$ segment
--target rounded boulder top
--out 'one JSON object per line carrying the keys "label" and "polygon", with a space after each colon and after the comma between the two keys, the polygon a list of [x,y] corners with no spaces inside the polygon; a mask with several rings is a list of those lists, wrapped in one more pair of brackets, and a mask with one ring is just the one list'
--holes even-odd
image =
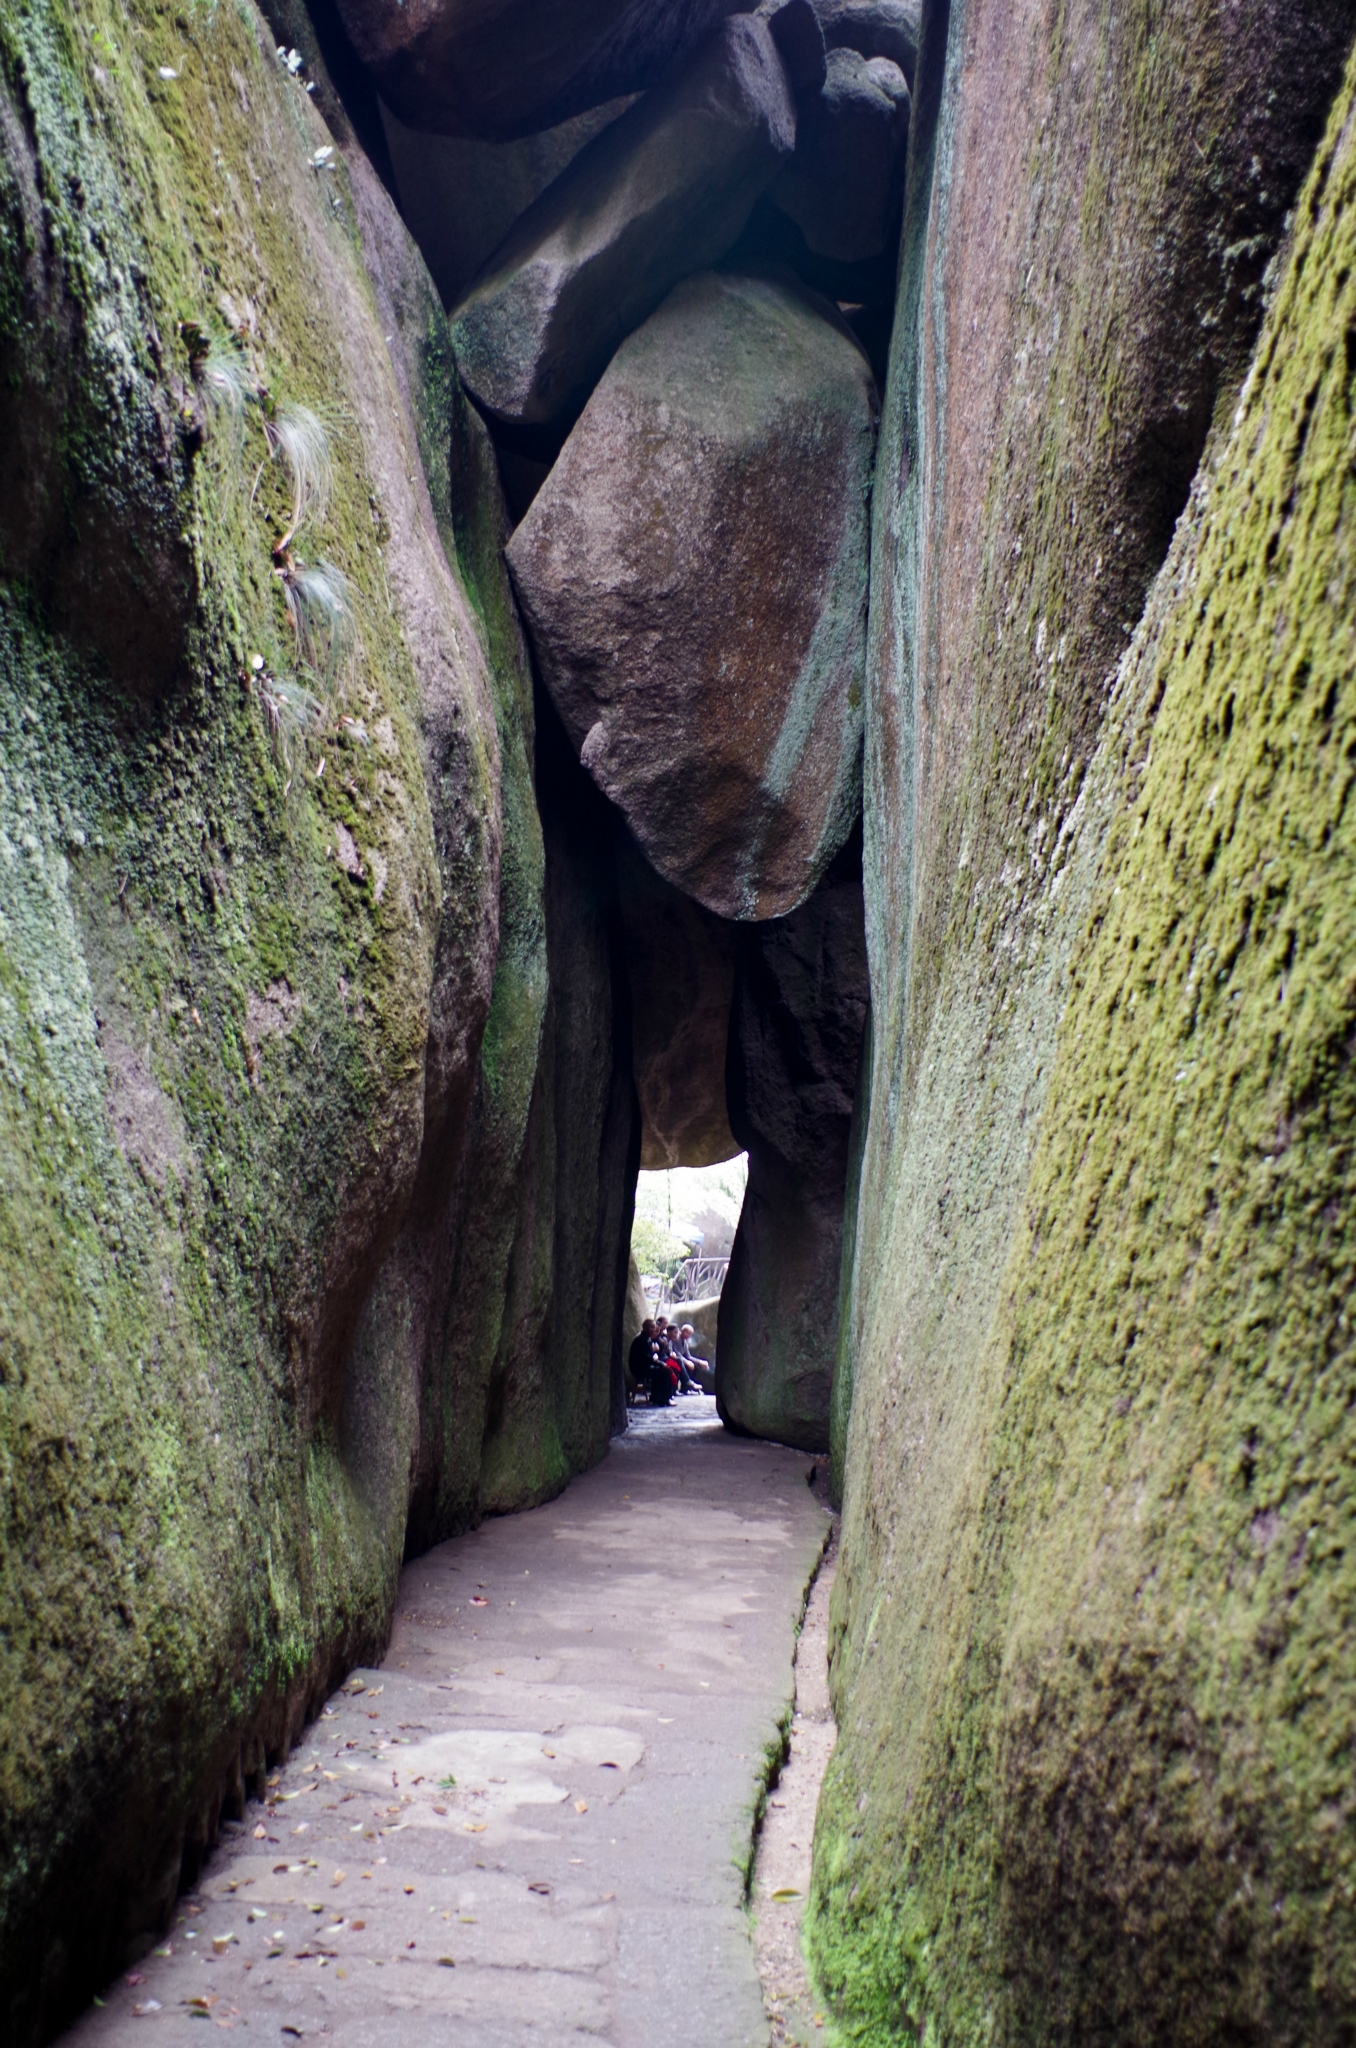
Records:
{"label": "rounded boulder top", "polygon": [[748,920],[782,916],[806,898],[847,836],[859,810],[868,551],[868,501],[879,407],[870,366],[836,311],[787,279],[705,273],[685,281],[618,351],[508,548],[508,561],[548,689],[585,768],[621,811],[657,871],[718,915]]}
{"label": "rounded boulder top", "polygon": [[501,141],[540,132],[582,111],[662,82],[728,15],[744,10],[744,0],[599,0],[419,0],[339,0],[339,10],[349,37],[386,103],[412,129]]}

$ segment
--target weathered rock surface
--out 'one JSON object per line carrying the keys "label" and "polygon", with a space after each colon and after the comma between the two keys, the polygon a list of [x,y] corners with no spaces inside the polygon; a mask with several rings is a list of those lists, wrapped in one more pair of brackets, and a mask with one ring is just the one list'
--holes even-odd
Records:
{"label": "weathered rock surface", "polygon": [[731,1132],[726,1102],[726,1066],[735,971],[736,927],[712,915],[657,874],[627,835],[618,848],[618,878],[631,1011],[633,1062],[642,1126],[640,1163],[643,1170],[704,1166],[732,1158],[740,1149]]}
{"label": "weathered rock surface", "polygon": [[616,97],[664,85],[676,69],[738,6],[738,0],[587,0],[564,8],[554,0],[403,0],[337,0],[348,34],[387,104],[411,129],[503,141],[540,132]]}
{"label": "weathered rock surface", "polygon": [[717,1360],[717,1345],[720,1296],[714,1296],[695,1302],[682,1304],[675,1318],[681,1322],[691,1322],[694,1328],[693,1350],[703,1360],[714,1366]]}
{"label": "weathered rock surface", "polygon": [[898,236],[892,231],[885,246],[875,256],[851,261],[812,252],[802,230],[770,196],[760,199],[739,238],[717,267],[734,275],[789,272],[805,286],[847,310],[843,316],[851,322],[858,308],[878,310],[887,322],[892,317],[898,270]]}
{"label": "weathered rock surface", "polygon": [[[535,1497],[601,1453],[615,1414],[614,1357],[636,1118],[609,1005],[623,976],[614,910],[598,945],[593,871],[553,883],[533,800],[530,680],[504,571],[492,451],[459,402],[448,336],[428,276],[340,114],[314,47],[296,78],[276,62],[275,35],[251,9],[208,10],[170,25],[154,4],[49,3],[0,21],[0,353],[22,428],[23,493],[4,497],[0,596],[0,1459],[12,1479],[0,1525],[0,1650],[7,1702],[0,1748],[0,2032],[27,2048],[152,1935],[214,1832],[340,1672],[384,1640],[412,1494],[432,1531]],[[543,1368],[477,1407],[444,1340],[541,1260],[569,1262],[568,1327]],[[292,567],[332,563],[352,632],[331,684],[303,665],[272,555],[297,493],[265,443],[253,389],[263,386],[314,458]],[[477,1186],[467,1220],[465,1161],[509,1161],[507,1187]],[[478,1483],[462,1491],[445,1476],[469,1443]],[[448,418],[479,450],[449,465]],[[545,1235],[519,1230],[523,1204],[551,1212]],[[106,571],[121,594],[81,609]]]}
{"label": "weathered rock surface", "polygon": [[731,1123],[749,1158],[748,1184],[720,1306],[717,1393],[720,1415],[733,1429],[818,1451],[828,1449],[850,1131],[860,1070],[868,994],[859,839],[855,834],[810,900],[786,918],[741,928],[730,1046],[729,1089]]}
{"label": "weathered rock surface", "polygon": [[825,86],[819,98],[801,114],[794,157],[775,179],[768,197],[800,227],[810,252],[847,263],[879,255],[898,228],[909,124],[909,91],[903,71],[890,59],[863,57],[850,48],[829,53]]}
{"label": "weathered rock surface", "polygon": [[849,2029],[879,2044],[937,2041],[1336,2044],[1353,2009],[1349,1791],[1333,1775],[1353,1694],[1347,1406],[1329,1405],[1350,1266],[1350,1069],[1351,821],[1329,807],[1348,703],[1344,352],[1351,275],[1350,88],[1295,216],[1297,241],[1234,431],[1210,467],[1130,660],[1120,666],[1215,418],[1230,420],[1262,310],[1261,279],[1316,143],[1356,22],[1352,7],[1244,5],[1230,16],[1177,0],[1146,22],[1093,5],[985,7],[969,1],[930,15],[919,59],[900,300],[874,510],[864,886],[873,984],[870,1095],[840,1388],[852,1380],[833,1680],[840,1735],[821,1801],[808,1940],[819,1981]]}
{"label": "weathered rock surface", "polygon": [[[3,1525],[4,1715],[0,1999],[10,2040],[34,2039],[163,1912],[215,1823],[347,1657],[380,1641],[400,1559],[415,1389],[402,1360],[372,1384],[354,1364],[353,1327],[417,1183],[425,1123],[456,1143],[491,989],[499,868],[498,758],[488,679],[467,604],[443,554],[422,476],[417,436],[354,246],[360,231],[344,173],[312,171],[307,156],[333,143],[259,21],[228,9],[167,34],[158,11],[50,7],[2,24],[4,345],[8,368],[42,394],[59,363],[86,406],[119,429],[92,461],[120,492],[100,545],[129,549],[154,585],[154,524],[136,509],[166,472],[121,426],[145,409],[172,424],[163,460],[187,494],[188,584],[176,560],[164,604],[192,599],[174,660],[127,642],[111,675],[95,640],[66,637],[67,611],[5,585],[0,630],[4,843],[22,854],[0,862],[6,958],[0,1110],[4,1462],[14,1478]],[[284,759],[270,735],[298,659],[270,554],[293,494],[274,464],[249,494],[264,435],[209,378],[215,362],[315,410],[335,408],[327,505],[314,501],[294,550],[342,570],[362,625],[343,695],[323,701]],[[67,471],[58,494],[82,516],[83,436],[48,435],[39,421],[32,448]],[[201,364],[175,331],[176,312],[212,326],[221,302],[245,330]],[[76,60],[93,33],[165,57],[94,76]],[[228,173],[239,199],[219,220],[196,209]],[[25,248],[50,267],[14,274]]]}
{"label": "weathered rock surface", "polygon": [[755,202],[796,146],[796,93],[819,82],[787,67],[776,31],[784,18],[813,20],[805,0],[793,0],[768,21],[742,16],[730,22],[669,85],[641,100],[592,142],[521,218],[455,316],[453,334],[462,379],[482,409],[510,427],[572,421],[622,339],[645,320],[680,279],[718,260],[738,237]]}
{"label": "weathered rock surface", "polygon": [[812,0],[828,50],[851,49],[866,58],[885,58],[897,65],[911,85],[914,76],[922,0]]}
{"label": "weathered rock surface", "polygon": [[661,874],[723,918],[780,916],[806,898],[846,838],[857,813],[863,677],[867,502],[875,439],[875,390],[869,367],[850,335],[796,289],[774,281],[707,274],[687,281],[619,352],[506,551],[544,679],[583,762]]}
{"label": "weathered rock surface", "polygon": [[540,133],[502,143],[432,134],[408,128],[387,108],[380,109],[403,218],[418,244],[446,307],[458,305],[484,265],[528,208],[562,174],[581,150],[625,111],[631,100],[621,97]]}
{"label": "weathered rock surface", "polygon": [[621,1334],[623,1361],[628,1354],[630,1345],[639,1332],[644,1321],[649,1314],[649,1306],[643,1288],[640,1274],[634,1255],[629,1255],[627,1265],[626,1287]]}

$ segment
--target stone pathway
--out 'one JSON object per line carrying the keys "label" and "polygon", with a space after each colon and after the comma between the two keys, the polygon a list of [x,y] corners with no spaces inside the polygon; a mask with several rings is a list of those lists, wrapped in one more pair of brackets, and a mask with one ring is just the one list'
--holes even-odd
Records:
{"label": "stone pathway", "polygon": [[406,1568],[390,1652],[382,1670],[355,1672],[240,1826],[230,1828],[163,1942],[63,2037],[71,2048],[203,2044],[205,2021],[273,2045],[321,2039],[345,2048],[580,2048],[762,2048],[769,2036],[743,1901],[752,1812],[768,1746],[792,1697],[793,1627],[830,1524],[807,1455],[726,1435],[709,1398],[691,1396],[666,1411],[642,1411],[602,1465],[538,1511],[491,1521]]}

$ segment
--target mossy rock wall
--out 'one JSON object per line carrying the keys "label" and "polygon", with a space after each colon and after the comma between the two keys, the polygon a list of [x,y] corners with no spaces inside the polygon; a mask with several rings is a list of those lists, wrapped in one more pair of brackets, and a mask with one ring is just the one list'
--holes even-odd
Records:
{"label": "mossy rock wall", "polygon": [[[18,0],[0,12],[0,1182],[0,2028],[16,2044],[40,2039],[149,1938],[213,1834],[351,1661],[380,1654],[403,1551],[553,1489],[604,1450],[613,1398],[634,1096],[601,1038],[570,1049],[598,1078],[571,1103],[566,1137],[549,1046],[549,972],[588,988],[610,1022],[614,970],[606,936],[576,963],[569,876],[548,907],[530,678],[499,555],[504,518],[492,456],[461,402],[437,297],[291,8],[307,68],[292,76],[249,0]],[[302,666],[274,550],[291,523],[292,490],[264,430],[291,406],[317,415],[329,450],[327,503],[310,505],[289,557],[341,571],[352,632],[335,661]],[[567,1254],[585,1338],[524,1386],[510,1441],[486,1393],[512,1273],[544,1260],[543,1299]],[[584,1184],[591,1235],[587,1260],[556,1223]],[[526,1164],[535,1118],[547,1185]]]}
{"label": "mossy rock wall", "polygon": [[[831,1673],[841,1730],[818,1819],[809,1949],[845,2039],[884,2043],[1332,2043],[1350,2038],[1352,1937],[1350,1422],[1352,956],[1350,635],[1352,86],[1345,87],[1273,279],[1278,291],[1240,401],[1267,265],[1316,146],[1356,23],[1350,9],[1237,9],[1225,38],[1213,9],[991,8],[971,3],[925,16],[899,313],[878,468],[865,836],[873,1018],[857,1200],[835,1419],[845,1498]],[[1166,568],[1145,597],[1214,419],[1214,439]]]}

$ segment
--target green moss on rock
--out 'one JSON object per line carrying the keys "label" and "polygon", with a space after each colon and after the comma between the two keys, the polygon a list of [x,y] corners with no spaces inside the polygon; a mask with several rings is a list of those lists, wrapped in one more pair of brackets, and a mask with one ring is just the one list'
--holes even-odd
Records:
{"label": "green moss on rock", "polygon": [[[901,317],[878,494],[866,845],[873,988],[872,1087],[844,1342],[851,1348],[852,1412],[844,1430],[845,1536],[833,1612],[833,1685],[841,1732],[820,1805],[808,1943],[844,2037],[871,2043],[1337,2043],[1349,2032],[1352,1817],[1340,1778],[1353,1680],[1345,1472],[1351,1005],[1346,753],[1349,473],[1350,81],[1296,214],[1293,245],[1238,414],[1233,411],[1258,302],[1231,285],[1273,245],[1275,214],[1256,224],[1265,246],[1231,254],[1216,232],[1253,205],[1228,98],[1248,66],[1219,68],[1208,11],[1184,5],[1141,20],[1066,9],[1045,46],[1028,19],[953,7],[944,62],[932,21],[921,57]],[[1122,462],[1152,431],[1166,360],[1217,440],[1126,658],[1153,553],[1153,501]],[[1351,13],[1286,23],[1250,8],[1238,34],[1305,38],[1265,174],[1272,208],[1356,28]],[[1031,122],[1029,205],[986,212],[995,164]],[[987,420],[969,404],[991,347],[1003,360]],[[1108,148],[1113,128],[1148,123],[1146,149]],[[1035,97],[984,126],[1028,74]]]}
{"label": "green moss on rock", "polygon": [[[379,1652],[401,1557],[417,1393],[400,1360],[355,1352],[352,1329],[416,1186],[432,1101],[468,1092],[490,993],[499,879],[498,743],[477,630],[428,516],[415,427],[382,333],[348,167],[251,6],[30,0],[0,21],[0,412],[15,464],[0,495],[0,1625],[6,1710],[0,1756],[0,2002],[8,2040],[36,2040],[151,1933],[216,1826],[350,1660]],[[265,414],[290,403],[323,421],[332,472],[327,506],[291,540],[292,557],[341,571],[355,628],[352,659],[332,682],[304,670],[277,569],[292,490],[264,435]],[[213,333],[260,402],[216,404],[193,355],[193,333]],[[275,733],[269,708],[298,682],[318,701],[314,723]]]}

